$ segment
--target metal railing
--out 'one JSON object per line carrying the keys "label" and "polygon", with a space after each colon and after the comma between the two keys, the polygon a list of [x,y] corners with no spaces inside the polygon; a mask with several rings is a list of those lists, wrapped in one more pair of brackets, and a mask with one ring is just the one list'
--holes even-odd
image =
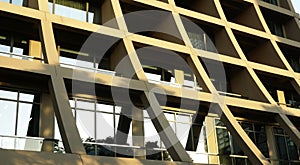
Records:
{"label": "metal railing", "polygon": [[12,53],[0,51],[0,56],[8,57],[13,58],[19,59],[32,61],[34,60],[45,61],[41,58],[35,57],[34,56],[24,55]]}
{"label": "metal railing", "polygon": [[88,71],[92,71],[98,73],[102,73],[104,74],[116,76],[116,73],[117,72],[108,70],[95,68],[91,67],[88,67],[76,65],[65,63],[60,63],[60,66],[68,68],[74,69],[74,68]]}

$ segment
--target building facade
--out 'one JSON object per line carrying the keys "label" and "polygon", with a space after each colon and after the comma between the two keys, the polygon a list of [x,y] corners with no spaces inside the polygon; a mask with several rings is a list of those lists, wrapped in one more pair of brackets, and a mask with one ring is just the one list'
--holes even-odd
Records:
{"label": "building facade", "polygon": [[300,16],[295,12],[290,0],[87,0],[0,0],[0,152],[1,164],[76,164],[80,165],[101,164],[222,164],[226,165],[259,164],[290,165],[299,164],[300,129]]}

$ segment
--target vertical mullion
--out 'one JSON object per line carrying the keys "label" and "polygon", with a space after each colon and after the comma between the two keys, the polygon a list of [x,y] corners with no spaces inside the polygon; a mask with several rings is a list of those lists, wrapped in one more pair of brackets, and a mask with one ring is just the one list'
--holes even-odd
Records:
{"label": "vertical mullion", "polygon": [[17,129],[18,124],[18,120],[19,106],[19,92],[18,90],[17,96],[17,100],[16,104],[17,102],[16,111],[16,118],[15,131],[15,137],[17,135],[17,131],[18,127]]}
{"label": "vertical mullion", "polygon": [[89,22],[88,14],[89,12],[89,2],[86,1],[86,22]]}
{"label": "vertical mullion", "polygon": [[[97,116],[96,107],[97,103],[96,105],[97,101],[96,99],[94,102],[94,121],[95,119],[94,124],[94,133],[95,143],[98,141],[96,141],[97,139]],[[97,144],[95,144],[95,148],[94,147],[95,151],[95,155],[97,155]]]}
{"label": "vertical mullion", "polygon": [[55,14],[55,8],[56,0],[53,0],[52,7],[52,14]]}
{"label": "vertical mullion", "polygon": [[96,132],[97,128],[96,130],[97,123],[96,125],[97,121],[97,119],[96,114],[97,116],[96,109],[96,99],[94,102],[94,121],[95,119],[94,124],[94,133],[95,143],[96,141],[96,136],[97,138],[96,134],[97,136],[97,130]]}

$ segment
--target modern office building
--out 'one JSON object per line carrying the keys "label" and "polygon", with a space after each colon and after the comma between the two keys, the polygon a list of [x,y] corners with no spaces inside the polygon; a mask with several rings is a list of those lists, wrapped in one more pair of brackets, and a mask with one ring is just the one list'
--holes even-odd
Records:
{"label": "modern office building", "polygon": [[290,0],[49,0],[0,0],[0,164],[20,164],[24,165],[39,164],[105,165],[142,164],[219,164],[228,165],[259,164],[292,165],[300,164],[299,156],[300,138],[300,17],[294,10]]}

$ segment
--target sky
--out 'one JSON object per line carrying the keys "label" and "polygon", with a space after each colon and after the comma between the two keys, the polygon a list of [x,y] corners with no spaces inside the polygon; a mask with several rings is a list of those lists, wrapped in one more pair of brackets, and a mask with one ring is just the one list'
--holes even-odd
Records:
{"label": "sky", "polygon": [[299,13],[300,13],[300,0],[292,0],[293,5],[296,12]]}

